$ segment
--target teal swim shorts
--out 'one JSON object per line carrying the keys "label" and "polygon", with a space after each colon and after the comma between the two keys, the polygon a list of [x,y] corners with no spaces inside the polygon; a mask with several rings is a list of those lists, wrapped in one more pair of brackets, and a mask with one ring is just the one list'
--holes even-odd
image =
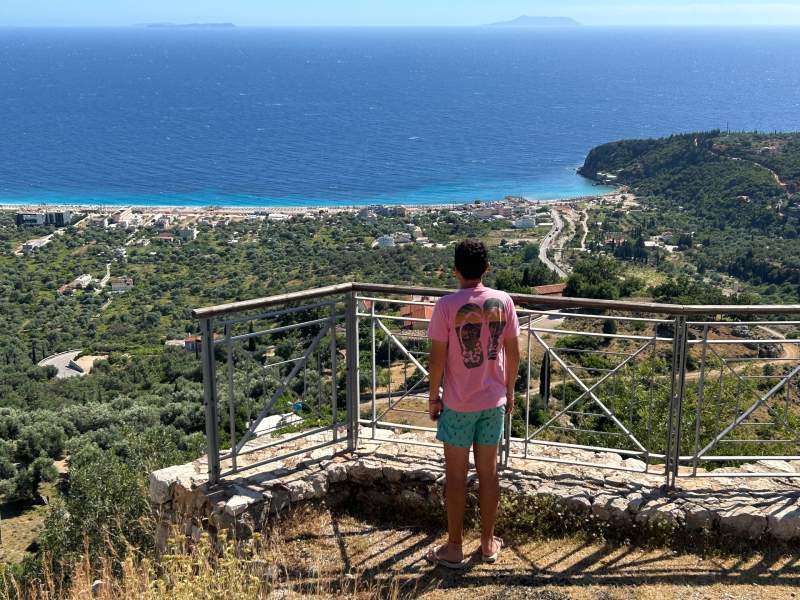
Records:
{"label": "teal swim shorts", "polygon": [[474,412],[460,412],[445,407],[438,420],[436,439],[452,446],[460,448],[469,448],[475,443],[479,445],[498,445],[503,437],[505,410],[505,406]]}

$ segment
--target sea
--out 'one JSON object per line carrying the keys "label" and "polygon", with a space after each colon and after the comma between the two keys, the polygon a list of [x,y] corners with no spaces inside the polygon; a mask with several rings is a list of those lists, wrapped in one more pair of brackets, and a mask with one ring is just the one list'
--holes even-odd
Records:
{"label": "sea", "polygon": [[346,206],[364,204],[445,204],[518,196],[540,199],[570,198],[607,191],[575,174],[590,148],[617,139],[651,137],[701,130],[796,130],[800,122],[800,28],[568,28],[562,29],[448,28],[407,29],[289,28],[183,29],[129,27],[108,29],[0,29],[0,203],[260,207]]}

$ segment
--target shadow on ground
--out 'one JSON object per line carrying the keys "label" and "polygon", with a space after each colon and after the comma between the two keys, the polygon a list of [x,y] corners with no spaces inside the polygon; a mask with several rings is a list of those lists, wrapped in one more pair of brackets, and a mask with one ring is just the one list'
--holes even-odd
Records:
{"label": "shadow on ground", "polygon": [[[280,524],[281,548],[290,566],[287,577],[295,591],[301,593],[319,589],[320,580],[326,580],[325,588],[364,588],[370,597],[405,598],[487,598],[551,600],[609,600],[635,598],[665,600],[669,598],[694,599],[787,599],[800,597],[800,556],[757,552],[739,556],[699,556],[666,549],[654,550],[625,545],[613,545],[583,540],[578,537],[544,540],[505,534],[507,546],[497,564],[488,565],[473,557],[463,571],[456,573],[441,567],[432,567],[421,557],[428,547],[444,540],[444,532],[426,525],[404,522],[401,517],[381,522],[320,507],[305,507],[295,511]],[[478,538],[473,534],[468,536],[465,552],[478,548]]]}

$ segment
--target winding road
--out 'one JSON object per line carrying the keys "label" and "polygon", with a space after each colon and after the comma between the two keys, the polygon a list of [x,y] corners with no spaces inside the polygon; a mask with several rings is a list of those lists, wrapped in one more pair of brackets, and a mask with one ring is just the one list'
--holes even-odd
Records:
{"label": "winding road", "polygon": [[44,359],[37,363],[37,366],[42,367],[52,366],[56,368],[57,372],[56,379],[64,379],[84,375],[84,373],[74,368],[72,364],[81,352],[81,350],[72,350],[53,355]]}
{"label": "winding road", "polygon": [[568,275],[566,271],[548,257],[548,251],[561,234],[564,225],[560,214],[557,209],[551,208],[550,214],[553,220],[553,226],[539,246],[539,258],[542,263],[557,274],[560,278],[566,278]]}

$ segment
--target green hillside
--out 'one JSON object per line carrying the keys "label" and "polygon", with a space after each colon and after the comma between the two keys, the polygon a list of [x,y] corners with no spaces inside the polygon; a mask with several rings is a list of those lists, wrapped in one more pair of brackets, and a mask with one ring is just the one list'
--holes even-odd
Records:
{"label": "green hillside", "polygon": [[618,141],[600,146],[591,151],[580,171],[586,178],[626,185],[642,200],[645,211],[636,221],[643,235],[670,229],[695,238],[686,256],[703,272],[709,269],[734,276],[755,286],[762,286],[761,291],[777,300],[797,300],[800,279],[800,133],[763,134],[711,132],[676,135],[660,139]]}

